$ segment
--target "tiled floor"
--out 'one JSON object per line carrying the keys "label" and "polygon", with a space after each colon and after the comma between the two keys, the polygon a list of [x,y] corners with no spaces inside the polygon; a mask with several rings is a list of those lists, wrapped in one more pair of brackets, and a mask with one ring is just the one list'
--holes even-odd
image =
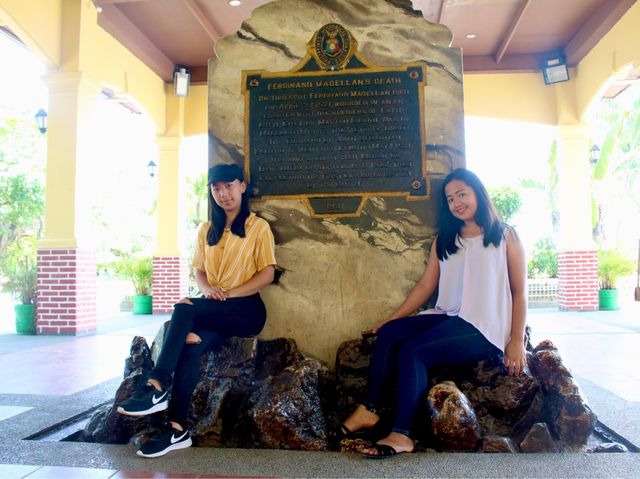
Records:
{"label": "tiled floor", "polygon": [[[0,394],[70,395],[120,375],[134,335],[141,335],[151,342],[166,316],[144,317],[121,317],[111,324],[101,325],[99,334],[77,338],[0,336],[0,363]],[[635,403],[640,402],[640,330],[640,303],[629,303],[622,312],[568,313],[555,310],[531,310],[528,317],[534,345],[542,339],[551,339],[558,347],[565,363],[574,373],[627,401]],[[33,479],[86,478],[214,478],[238,476],[205,475],[90,468],[0,464],[0,479],[25,478]],[[31,408],[5,404],[0,407],[0,421],[24,412]],[[148,467],[154,467],[151,460]]]}
{"label": "tiled floor", "polygon": [[151,471],[147,472],[124,470],[117,471],[110,469],[79,468],[75,467],[43,466],[19,465],[6,465],[0,465],[0,478],[5,479],[20,479],[24,478],[29,479],[170,479],[193,478],[208,478],[212,479],[231,478],[246,478],[249,476],[231,476],[200,474],[168,473]]}

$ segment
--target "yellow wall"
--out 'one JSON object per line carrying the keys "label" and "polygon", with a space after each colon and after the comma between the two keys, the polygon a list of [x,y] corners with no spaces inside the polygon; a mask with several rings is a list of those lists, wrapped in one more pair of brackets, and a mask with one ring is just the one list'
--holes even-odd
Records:
{"label": "yellow wall", "polygon": [[208,89],[208,85],[191,85],[189,91],[189,95],[185,100],[185,113],[184,136],[190,136],[201,135],[207,133],[207,127]]}
{"label": "yellow wall", "polygon": [[640,68],[640,33],[640,2],[636,2],[629,10],[606,35],[587,55],[579,64],[577,68],[577,100],[578,116],[582,118],[594,100],[599,98],[607,86],[608,82],[612,81],[625,67]]}
{"label": "yellow wall", "polygon": [[62,6],[63,0],[0,0],[0,24],[8,26],[20,39],[50,67],[57,67],[60,63],[61,58],[60,43],[62,24]]}
{"label": "yellow wall", "polygon": [[0,23],[5,24],[21,38],[29,48],[46,62],[49,71],[81,72],[86,81],[93,85],[97,93],[105,86],[130,99],[141,107],[154,121],[160,134],[165,132],[165,107],[164,82],[159,77],[112,37],[97,25],[97,13],[91,1],[79,0],[0,0]]}
{"label": "yellow wall", "polygon": [[465,115],[501,118],[529,122],[556,125],[557,119],[554,88],[544,84],[543,78],[540,73],[503,73],[499,74],[464,74],[464,101]]}
{"label": "yellow wall", "polygon": [[552,85],[545,85],[541,72],[530,73],[464,74],[465,115],[491,117],[555,125],[581,123],[590,105],[600,97],[609,82],[626,67],[640,68],[640,43],[638,33],[640,29],[640,2],[637,2],[625,15],[570,73],[571,81]]}

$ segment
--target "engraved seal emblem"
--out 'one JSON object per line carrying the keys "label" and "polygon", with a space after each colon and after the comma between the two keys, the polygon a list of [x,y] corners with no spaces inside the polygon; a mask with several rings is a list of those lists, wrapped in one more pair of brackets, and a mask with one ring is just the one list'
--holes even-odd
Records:
{"label": "engraved seal emblem", "polygon": [[354,52],[357,45],[355,41],[347,30],[339,24],[331,23],[324,26],[316,32],[309,45],[312,54],[319,66],[324,70],[338,70],[342,69],[346,66]]}

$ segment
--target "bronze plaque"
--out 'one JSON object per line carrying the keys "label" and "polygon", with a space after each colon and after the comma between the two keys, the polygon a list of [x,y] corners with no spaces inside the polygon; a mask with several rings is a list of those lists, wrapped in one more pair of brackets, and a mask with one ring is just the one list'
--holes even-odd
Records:
{"label": "bronze plaque", "polygon": [[[245,157],[247,174],[254,197],[298,196],[305,199],[313,213],[321,216],[352,215],[359,213],[360,198],[373,194],[398,194],[423,197],[428,194],[423,107],[423,90],[426,72],[424,64],[410,64],[395,68],[386,68],[370,65],[355,52],[357,44],[342,27],[329,24],[319,31],[309,43],[310,53],[293,71],[281,73],[258,71],[244,72],[243,87],[246,96],[245,141]],[[316,200],[335,195],[336,201]],[[348,196],[359,197],[347,201]]]}

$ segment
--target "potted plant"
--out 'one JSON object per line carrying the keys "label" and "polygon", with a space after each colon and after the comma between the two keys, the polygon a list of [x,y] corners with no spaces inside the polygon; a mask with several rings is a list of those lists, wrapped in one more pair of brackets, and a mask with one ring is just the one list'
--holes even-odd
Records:
{"label": "potted plant", "polygon": [[618,278],[632,274],[635,266],[632,260],[616,249],[602,249],[598,251],[598,273],[600,286],[599,297],[599,310],[616,310],[620,308],[619,303],[619,297],[617,287]]}
{"label": "potted plant", "polygon": [[20,302],[14,306],[16,330],[17,334],[35,334],[36,330],[35,310],[37,283],[37,256],[35,246],[35,238],[26,236],[11,244],[7,249],[5,258],[2,264],[2,274],[5,279],[3,291],[11,293]]}
{"label": "potted plant", "polygon": [[118,275],[131,281],[135,290],[135,294],[133,297],[133,314],[152,314],[152,298],[151,293],[153,274],[152,259],[149,257],[139,257],[128,254],[123,254],[115,264],[115,270]]}

